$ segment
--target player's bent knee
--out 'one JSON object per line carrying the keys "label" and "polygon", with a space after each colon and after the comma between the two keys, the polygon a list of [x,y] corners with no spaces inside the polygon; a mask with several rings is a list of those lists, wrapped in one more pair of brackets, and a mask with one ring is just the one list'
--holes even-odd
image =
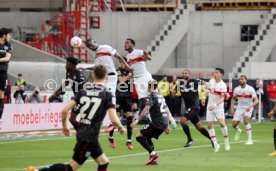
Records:
{"label": "player's bent knee", "polygon": [[212,122],[208,122],[207,128],[210,129],[214,128],[213,127],[213,126]]}
{"label": "player's bent knee", "polygon": [[187,119],[184,117],[183,116],[180,120],[181,125],[186,125],[187,123]]}
{"label": "player's bent knee", "polygon": [[140,142],[145,138],[141,136],[137,136],[136,139],[139,143]]}
{"label": "player's bent knee", "polygon": [[245,117],[244,119],[244,123],[245,125],[249,123],[250,123],[250,118],[249,117]]}
{"label": "player's bent knee", "polygon": [[232,121],[232,127],[235,128],[238,124],[238,122],[236,121]]}
{"label": "player's bent knee", "polygon": [[126,112],[125,115],[127,117],[131,117],[132,116],[132,112]]}
{"label": "player's bent knee", "polygon": [[200,122],[196,122],[198,123],[194,124],[197,130],[203,129],[202,128],[202,126]]}
{"label": "player's bent knee", "polygon": [[75,171],[80,168],[81,165],[74,160],[72,159],[69,164],[71,167],[73,171]]}
{"label": "player's bent knee", "polygon": [[98,157],[95,161],[96,161],[98,165],[103,165],[109,163],[109,161],[106,155],[104,154],[102,154],[102,155]]}

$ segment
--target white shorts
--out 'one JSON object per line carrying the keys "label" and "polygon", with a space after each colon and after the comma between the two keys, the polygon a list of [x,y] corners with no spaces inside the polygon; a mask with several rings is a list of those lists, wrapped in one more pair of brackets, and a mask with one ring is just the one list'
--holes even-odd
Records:
{"label": "white shorts", "polygon": [[224,109],[219,108],[217,109],[212,110],[214,111],[210,111],[209,112],[208,107],[207,105],[207,109],[206,120],[208,122],[217,121],[217,119],[225,119]]}
{"label": "white shorts", "polygon": [[139,100],[140,99],[147,97],[149,95],[148,88],[148,82],[153,79],[151,74],[149,73],[147,73],[147,74],[141,77],[135,78],[134,79],[134,84],[135,84]]}
{"label": "white shorts", "polygon": [[110,75],[112,76],[108,76],[108,81],[107,79],[106,84],[105,86],[107,90],[107,91],[111,92],[114,97],[115,97],[116,90],[118,77],[116,76],[118,75]]}
{"label": "white shorts", "polygon": [[246,109],[241,109],[237,108],[234,115],[233,120],[236,121],[243,121],[245,116],[248,116],[250,119],[253,113],[253,108],[248,112],[247,113]]}

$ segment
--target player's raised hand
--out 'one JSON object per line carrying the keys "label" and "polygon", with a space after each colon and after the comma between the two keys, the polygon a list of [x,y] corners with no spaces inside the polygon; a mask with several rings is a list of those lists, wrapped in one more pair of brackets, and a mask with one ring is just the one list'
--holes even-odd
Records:
{"label": "player's raised hand", "polygon": [[272,118],[274,114],[273,110],[272,112],[271,110],[268,114],[269,118]]}
{"label": "player's raised hand", "polygon": [[170,129],[168,126],[165,130],[165,133],[168,134],[169,134],[171,130]]}
{"label": "player's raised hand", "polygon": [[71,133],[69,128],[67,127],[63,127],[62,131],[64,135],[69,136],[71,136]]}
{"label": "player's raised hand", "polygon": [[208,107],[209,112],[210,111],[213,111],[217,105],[215,104],[211,105]]}
{"label": "player's raised hand", "polygon": [[130,126],[133,128],[138,124],[138,120],[134,120],[131,124]]}
{"label": "player's raised hand", "polygon": [[122,134],[127,130],[123,127],[119,127],[118,130],[120,134]]}
{"label": "player's raised hand", "polygon": [[173,130],[176,129],[177,125],[175,121],[176,120],[171,120],[170,123],[171,123],[171,127]]}

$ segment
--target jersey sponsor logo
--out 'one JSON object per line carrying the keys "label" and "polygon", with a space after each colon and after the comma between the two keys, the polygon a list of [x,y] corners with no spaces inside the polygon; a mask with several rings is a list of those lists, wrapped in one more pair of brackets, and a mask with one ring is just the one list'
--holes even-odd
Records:
{"label": "jersey sponsor logo", "polygon": [[0,53],[6,53],[6,50],[2,50],[1,48]]}
{"label": "jersey sponsor logo", "polygon": [[142,57],[137,57],[139,58],[130,59],[128,62],[129,65],[132,65],[138,62],[144,62],[144,58]]}
{"label": "jersey sponsor logo", "polygon": [[4,49],[7,50],[10,48],[8,46],[4,46]]}

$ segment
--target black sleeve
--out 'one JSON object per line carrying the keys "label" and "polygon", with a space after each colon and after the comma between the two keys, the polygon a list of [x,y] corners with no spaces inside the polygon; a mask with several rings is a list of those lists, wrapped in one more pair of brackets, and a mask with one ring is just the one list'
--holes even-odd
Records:
{"label": "black sleeve", "polygon": [[111,108],[115,108],[116,104],[116,102],[115,98],[112,94],[108,92],[107,99],[107,109]]}
{"label": "black sleeve", "polygon": [[7,54],[8,53],[12,54],[13,50],[12,46],[9,42],[8,47],[10,48],[7,50]]}
{"label": "black sleeve", "polygon": [[69,73],[67,71],[66,73],[66,79],[70,78],[69,77]]}
{"label": "black sleeve", "polygon": [[199,80],[195,80],[194,78],[193,82],[194,86],[194,90],[196,90],[197,92],[198,88]]}
{"label": "black sleeve", "polygon": [[155,99],[153,95],[149,95],[147,99],[147,101],[146,105],[150,106],[151,108],[153,106],[156,100]]}
{"label": "black sleeve", "polygon": [[178,86],[177,84],[176,88],[179,87],[181,93],[183,93],[185,89],[184,81],[180,80],[179,79]]}
{"label": "black sleeve", "polygon": [[74,100],[78,105],[80,102],[80,98],[86,94],[87,93],[83,90],[81,90],[71,99]]}
{"label": "black sleeve", "polygon": [[80,84],[84,84],[85,83],[85,79],[81,72],[79,71],[77,78],[77,80],[76,81]]}

